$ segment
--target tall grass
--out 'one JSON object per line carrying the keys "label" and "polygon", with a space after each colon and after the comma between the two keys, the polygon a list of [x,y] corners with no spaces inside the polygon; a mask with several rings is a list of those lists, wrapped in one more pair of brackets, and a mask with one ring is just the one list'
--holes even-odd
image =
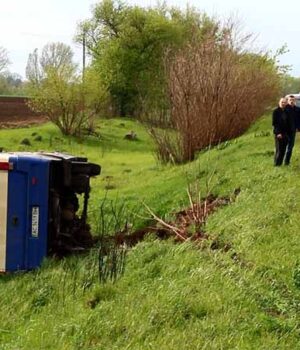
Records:
{"label": "tall grass", "polygon": [[[100,284],[97,266],[99,253],[93,250],[84,256],[74,256],[58,261],[47,258],[40,270],[0,277],[0,349],[9,349],[297,349],[300,345],[299,307],[300,303],[299,277],[300,199],[297,195],[300,182],[298,175],[300,158],[299,143],[296,144],[291,167],[273,168],[273,140],[270,134],[270,117],[264,117],[241,137],[199,154],[196,161],[184,166],[161,166],[156,163],[147,134],[139,125],[127,120],[104,121],[101,128],[102,139],[89,138],[80,142],[72,138],[62,138],[52,126],[46,125],[38,129],[2,130],[0,136],[4,147],[11,149],[23,148],[15,140],[37,131],[43,138],[42,144],[34,143],[30,150],[49,147],[49,138],[60,138],[59,148],[75,154],[84,154],[103,166],[103,174],[92,181],[91,205],[89,215],[92,225],[106,192],[111,200],[126,200],[131,207],[144,200],[160,217],[171,216],[172,212],[188,205],[186,187],[188,183],[196,182],[203,187],[212,169],[211,192],[217,195],[228,195],[239,187],[240,193],[233,204],[221,208],[208,218],[205,226],[211,240],[230,244],[230,250],[219,249],[208,242],[199,249],[190,243],[176,244],[172,241],[159,241],[150,236],[129,251],[124,275],[115,281]],[[140,141],[130,143],[122,138],[127,128],[136,130]],[[109,176],[116,188],[107,191],[105,176]]]}

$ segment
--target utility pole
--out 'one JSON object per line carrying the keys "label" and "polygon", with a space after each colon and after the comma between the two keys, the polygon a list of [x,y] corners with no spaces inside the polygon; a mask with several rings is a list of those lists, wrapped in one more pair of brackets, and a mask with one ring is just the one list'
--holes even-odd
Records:
{"label": "utility pole", "polygon": [[86,60],[86,33],[84,29],[83,31],[83,42],[82,40],[83,49],[82,66],[82,80],[84,84],[85,76]]}
{"label": "utility pole", "polygon": [[[82,86],[83,90],[82,99],[82,109],[83,119],[85,116],[85,77],[86,59],[86,32],[84,28],[83,31],[83,41],[82,39],[83,50],[82,55],[83,53],[82,62]],[[86,213],[83,214],[86,215]],[[85,200],[86,202],[86,197]]]}

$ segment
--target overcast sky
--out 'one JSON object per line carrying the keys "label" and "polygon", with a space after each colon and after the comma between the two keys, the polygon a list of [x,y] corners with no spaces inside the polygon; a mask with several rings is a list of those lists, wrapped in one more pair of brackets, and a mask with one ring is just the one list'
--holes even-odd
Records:
{"label": "overcast sky", "polygon": [[[7,49],[12,63],[8,69],[25,77],[25,69],[28,56],[36,47],[40,50],[46,43],[60,41],[70,45],[75,53],[76,62],[81,63],[81,48],[78,44],[74,44],[73,39],[78,21],[91,17],[91,6],[98,2],[94,0],[0,0],[0,45]],[[221,18],[225,18],[233,14],[237,16],[243,22],[245,31],[257,34],[257,46],[275,51],[279,47],[286,43],[290,51],[282,57],[281,63],[292,65],[291,75],[300,77],[300,42],[299,38],[300,30],[300,1],[291,0],[287,3],[274,1],[270,5],[262,0],[245,1],[241,0],[189,0],[189,4],[211,15],[215,15]],[[135,4],[141,6],[154,6],[158,1],[148,0],[127,0],[126,4]],[[183,2],[179,0],[166,0],[167,5],[182,6]]]}

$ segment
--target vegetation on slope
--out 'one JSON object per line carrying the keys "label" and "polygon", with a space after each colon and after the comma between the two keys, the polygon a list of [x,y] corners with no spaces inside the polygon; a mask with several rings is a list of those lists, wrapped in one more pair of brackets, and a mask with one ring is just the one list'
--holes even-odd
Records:
{"label": "vegetation on slope", "polygon": [[[129,120],[105,120],[101,125],[101,138],[89,137],[82,141],[62,136],[49,124],[36,128],[0,131],[1,145],[9,150],[34,150],[43,149],[65,151],[78,155],[86,155],[89,159],[102,165],[102,175],[92,181],[90,217],[96,231],[99,207],[109,187],[108,198],[120,203],[125,200],[130,208],[137,208],[144,201],[159,215],[164,216],[187,205],[186,185],[198,181],[205,195],[205,182],[212,174],[211,191],[217,195],[230,195],[237,187],[241,190],[235,202],[220,209],[209,217],[206,228],[209,238],[200,248],[190,243],[176,244],[172,241],[160,241],[150,237],[133,248],[128,254],[124,275],[114,283],[98,284],[97,255],[93,250],[86,256],[70,257],[60,261],[47,259],[41,269],[29,273],[0,276],[0,348],[7,349],[229,349],[295,349],[299,347],[300,268],[299,221],[300,200],[297,192],[300,182],[298,177],[300,154],[296,143],[292,166],[279,168],[273,168],[273,141],[269,116],[260,120],[244,136],[200,153],[193,163],[183,166],[162,166],[157,164],[153,155],[153,147],[141,126]],[[42,142],[32,142],[32,146],[19,145],[23,137],[33,140],[35,131],[42,136]],[[137,131],[138,141],[123,140],[124,134],[131,129]],[[230,246],[229,250],[221,249],[226,243]],[[219,243],[212,249],[211,241]],[[142,217],[146,214],[136,210]]]}

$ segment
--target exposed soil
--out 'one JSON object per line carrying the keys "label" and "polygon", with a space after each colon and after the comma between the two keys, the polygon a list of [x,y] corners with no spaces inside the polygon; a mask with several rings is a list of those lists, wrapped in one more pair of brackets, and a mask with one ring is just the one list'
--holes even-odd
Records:
{"label": "exposed soil", "polygon": [[[117,233],[109,239],[114,240],[117,245],[121,245],[125,244],[129,246],[132,246],[143,240],[146,235],[150,233],[155,234],[158,238],[163,239],[174,237],[175,241],[182,242],[189,240],[194,241],[199,241],[208,239],[208,235],[205,231],[205,224],[208,216],[221,207],[229,204],[234,201],[240,190],[236,189],[232,197],[218,197],[211,195],[185,209],[173,214],[174,220],[166,222],[156,217],[151,225],[133,232],[129,232],[125,229],[123,232]],[[228,250],[230,247],[219,242],[217,241],[212,243],[212,249],[221,249]]]}
{"label": "exposed soil", "polygon": [[28,102],[28,98],[20,97],[8,97],[0,96],[0,128],[6,128],[23,127],[35,124],[43,123],[47,121],[47,118],[37,113],[35,113],[29,108],[27,104]]}

